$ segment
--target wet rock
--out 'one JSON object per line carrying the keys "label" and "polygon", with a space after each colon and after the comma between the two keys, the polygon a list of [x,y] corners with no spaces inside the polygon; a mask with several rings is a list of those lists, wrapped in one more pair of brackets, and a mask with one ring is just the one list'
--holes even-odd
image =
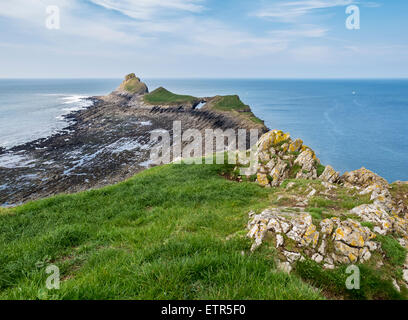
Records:
{"label": "wet rock", "polygon": [[[267,130],[265,126],[242,120],[242,118],[227,112],[223,113],[210,110],[198,110],[175,107],[169,108],[158,105],[152,106],[144,103],[143,96],[148,90],[145,84],[133,74],[129,74],[119,88],[107,96],[95,97],[88,99],[94,103],[86,109],[74,112],[66,116],[67,127],[52,136],[0,151],[0,205],[13,205],[61,193],[72,193],[101,187],[120,182],[151,166],[150,151],[156,142],[151,140],[151,132],[158,129],[173,133],[173,121],[182,121],[182,132],[191,129],[197,129],[204,138],[206,129],[236,130],[241,129],[258,129],[263,133]],[[1,165],[5,157],[10,157],[15,165],[6,167]],[[249,134],[246,142],[249,147]]]}

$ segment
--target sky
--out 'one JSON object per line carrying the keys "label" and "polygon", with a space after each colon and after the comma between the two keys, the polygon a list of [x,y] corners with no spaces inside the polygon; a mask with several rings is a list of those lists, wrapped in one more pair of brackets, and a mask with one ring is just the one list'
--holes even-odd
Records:
{"label": "sky", "polygon": [[[131,71],[144,78],[408,78],[408,1],[402,0],[183,0],[0,0],[0,78],[121,78]],[[350,6],[357,6],[360,12],[360,29],[347,29],[346,20],[349,16],[345,10]],[[56,26],[55,11],[50,11],[50,6],[57,7],[59,12],[59,28],[50,28]]]}

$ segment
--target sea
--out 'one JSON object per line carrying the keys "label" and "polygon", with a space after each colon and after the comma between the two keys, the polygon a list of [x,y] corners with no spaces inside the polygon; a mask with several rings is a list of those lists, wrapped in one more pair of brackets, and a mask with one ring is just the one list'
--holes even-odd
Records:
{"label": "sea", "polygon": [[[342,80],[280,79],[142,79],[148,86],[151,91],[160,86],[176,93],[204,97],[218,95],[238,94],[243,102],[250,105],[255,115],[264,120],[269,129],[279,129],[290,133],[292,138],[300,138],[315,151],[323,164],[329,164],[342,173],[364,167],[373,171],[392,182],[396,180],[408,180],[408,79]],[[104,95],[114,90],[121,83],[121,79],[0,79],[0,147],[7,148],[37,139],[47,137],[68,125],[63,115],[92,105],[87,96]]]}

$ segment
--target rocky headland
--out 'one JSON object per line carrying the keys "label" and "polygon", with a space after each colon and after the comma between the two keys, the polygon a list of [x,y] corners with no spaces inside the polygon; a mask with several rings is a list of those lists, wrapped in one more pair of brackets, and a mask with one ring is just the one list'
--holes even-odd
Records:
{"label": "rocky headland", "polygon": [[[243,223],[238,225],[239,230],[227,236],[222,235],[222,241],[236,243],[226,250],[230,254],[238,243],[246,244],[245,250],[239,251],[238,257],[263,256],[282,271],[295,274],[313,287],[323,288],[329,298],[406,298],[408,294],[408,182],[389,182],[366,168],[340,174],[332,166],[322,164],[314,151],[300,139],[292,139],[289,133],[278,130],[269,130],[237,96],[196,97],[175,94],[161,87],[151,92],[134,74],[129,74],[121,85],[109,95],[89,98],[94,102],[91,107],[68,115],[69,126],[55,135],[6,150],[0,149],[0,163],[7,164],[0,168],[0,204],[8,206],[61,193],[71,193],[109,185],[129,178],[150,166],[151,132],[157,129],[167,130],[172,135],[173,121],[180,121],[184,130],[195,129],[204,135],[205,129],[256,129],[263,134],[254,146],[250,145],[247,137],[247,150],[228,150],[232,156],[255,154],[255,163],[240,156],[237,165],[226,164],[220,171],[202,174],[200,166],[168,167],[156,169],[174,170],[169,179],[179,179],[177,187],[185,177],[186,170],[197,170],[202,180],[197,190],[191,188],[192,182],[182,191],[173,191],[183,208],[177,207],[174,212],[185,212],[185,190],[198,196],[188,208],[187,216],[194,219],[205,193],[235,190],[219,201],[214,195],[216,206],[226,206],[224,214],[214,213],[214,207],[205,210],[205,218],[200,219],[197,227],[189,220],[180,226],[177,222],[173,236],[184,232],[182,242],[196,230],[209,230],[207,222],[224,215],[229,218],[221,226],[227,225],[234,219],[227,215],[236,210],[237,219],[240,213]],[[362,273],[362,291],[352,291],[344,286],[350,265],[358,266]],[[163,188],[162,180],[149,179],[155,182],[152,193],[162,192],[159,197],[169,199],[169,190]],[[118,193],[116,201],[121,204],[132,202],[140,210],[139,199]],[[246,209],[235,207],[225,200],[237,195],[247,204]],[[208,185],[209,174],[215,174],[225,185],[218,189]],[[247,186],[260,193],[255,202],[248,202]],[[144,204],[149,215],[155,202],[150,198]],[[66,200],[76,209],[76,200],[81,194],[68,197],[75,200]],[[376,293],[368,296],[359,293],[371,290]],[[154,169],[144,173],[154,176],[158,173]],[[126,189],[127,183],[111,187]],[[161,212],[160,217],[167,213],[167,204]],[[140,221],[129,221],[139,227]],[[161,239],[158,251],[163,252]],[[15,209],[0,209],[5,213]],[[167,180],[164,187],[174,183]],[[142,189],[147,182],[142,178]],[[65,217],[65,207],[60,207]],[[214,253],[206,247],[206,252]]]}
{"label": "rocky headland", "polygon": [[237,96],[196,97],[174,94],[163,88],[159,88],[150,93],[145,83],[141,82],[134,74],[129,74],[116,90],[106,96],[92,97],[93,105],[87,109],[74,112],[65,117],[70,123],[65,129],[50,137],[34,141],[8,149],[0,149],[0,205],[9,206],[62,193],[71,193],[100,187],[122,181],[147,168],[150,164],[150,134],[153,130],[162,129],[172,132],[173,121],[181,121],[183,131],[192,128],[202,131],[206,129],[259,129],[262,134],[268,130],[260,119],[255,117],[248,106],[244,105]]}

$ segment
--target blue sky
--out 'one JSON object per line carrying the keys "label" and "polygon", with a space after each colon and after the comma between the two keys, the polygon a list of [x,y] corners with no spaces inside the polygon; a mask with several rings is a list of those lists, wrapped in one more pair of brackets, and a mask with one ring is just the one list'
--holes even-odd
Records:
{"label": "blue sky", "polygon": [[[400,0],[177,0],[0,0],[0,78],[117,78],[133,71],[143,78],[159,77],[174,78],[181,77],[240,78],[363,78],[408,77],[408,1]],[[361,30],[349,30],[345,27],[346,9],[350,5],[358,5],[361,16]],[[60,10],[60,30],[46,29],[47,5],[56,5]]]}

